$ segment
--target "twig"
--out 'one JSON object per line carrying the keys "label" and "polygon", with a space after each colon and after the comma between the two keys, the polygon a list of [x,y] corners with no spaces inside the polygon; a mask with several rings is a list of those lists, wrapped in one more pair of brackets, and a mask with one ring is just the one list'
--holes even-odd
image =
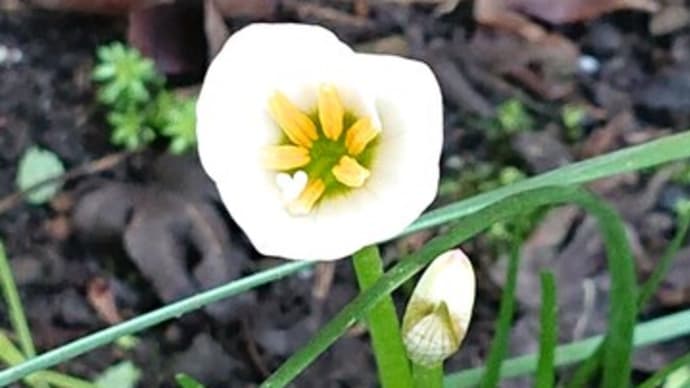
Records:
{"label": "twig", "polygon": [[5,197],[0,200],[0,215],[18,205],[26,196],[35,191],[42,188],[47,185],[58,183],[63,184],[70,180],[83,176],[89,175],[111,169],[133,154],[131,151],[126,151],[107,155],[101,158],[73,168],[61,175],[47,179],[32,185],[23,191],[18,191]]}

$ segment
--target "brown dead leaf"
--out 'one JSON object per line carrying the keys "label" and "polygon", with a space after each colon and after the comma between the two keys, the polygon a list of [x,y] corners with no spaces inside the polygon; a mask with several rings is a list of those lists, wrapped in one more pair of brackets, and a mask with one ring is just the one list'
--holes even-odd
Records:
{"label": "brown dead leaf", "polygon": [[115,298],[109,283],[105,278],[97,277],[90,280],[87,286],[87,298],[89,302],[95,310],[100,318],[111,325],[121,322],[122,320],[115,302]]}
{"label": "brown dead leaf", "polygon": [[561,0],[557,1],[549,0],[477,0],[481,2],[503,3],[505,8],[532,16],[554,24],[570,23],[589,20],[610,12],[627,9],[649,12],[653,12],[657,11],[659,7],[656,1],[652,0]]}
{"label": "brown dead leaf", "polygon": [[532,41],[504,31],[481,28],[475,32],[467,46],[468,54],[481,67],[496,74],[507,76],[516,80],[529,90],[550,100],[561,98],[573,89],[573,75],[576,70],[579,50],[575,44],[563,37],[556,35],[545,35],[537,41]]}
{"label": "brown dead leaf", "polygon": [[227,18],[250,18],[254,20],[257,19],[269,19],[274,17],[278,6],[278,0],[253,0],[249,1],[245,0],[212,0],[221,15]]}
{"label": "brown dead leaf", "polygon": [[212,60],[220,50],[230,34],[230,32],[217,5],[218,0],[204,0],[204,30],[208,47],[208,55]]}
{"label": "brown dead leaf", "polygon": [[[217,286],[236,277],[239,270],[239,264],[232,259],[240,257],[231,248],[227,226],[212,202],[216,195],[211,184],[201,170],[197,162],[180,157],[165,156],[162,160],[154,164],[152,182],[147,186],[108,181],[80,198],[73,212],[73,222],[80,238],[95,243],[120,243],[163,302],[170,302],[202,290]],[[238,303],[229,300],[206,306],[206,311],[217,319],[224,321],[231,318]]]}
{"label": "brown dead leaf", "polygon": [[188,3],[163,4],[144,8],[134,9],[129,15],[128,38],[129,43],[148,57],[153,59],[159,71],[168,76],[195,77],[200,77],[205,70],[207,60],[206,39],[204,35],[202,3],[196,2]]}
{"label": "brown dead leaf", "polygon": [[171,3],[175,0],[28,0],[28,5],[39,7],[62,10],[71,10],[85,12],[113,14],[115,13],[120,14],[125,13],[133,9],[142,8],[158,4],[167,3]]}
{"label": "brown dead leaf", "polygon": [[632,9],[655,13],[660,8],[654,0],[561,0],[557,1],[549,0],[476,0],[474,10],[475,19],[480,23],[507,30],[518,34],[532,41],[539,41],[549,34],[542,27],[531,21],[528,17],[534,17],[553,24],[559,24],[590,20],[609,12],[625,9]]}

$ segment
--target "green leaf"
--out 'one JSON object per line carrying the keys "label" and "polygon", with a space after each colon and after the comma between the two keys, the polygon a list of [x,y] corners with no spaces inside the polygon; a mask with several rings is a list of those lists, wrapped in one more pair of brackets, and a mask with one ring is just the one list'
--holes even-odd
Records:
{"label": "green leaf", "polygon": [[507,351],[511,325],[515,308],[515,290],[517,282],[517,274],[519,266],[519,256],[520,246],[517,242],[513,242],[506,278],[505,286],[501,296],[501,300],[494,338],[491,344],[489,356],[486,362],[487,368],[481,382],[480,387],[485,388],[490,388],[497,387],[500,380],[500,367]]}
{"label": "green leaf", "polygon": [[111,366],[96,378],[96,384],[98,388],[134,388],[139,380],[141,375],[141,370],[130,361],[124,361],[112,366]]}
{"label": "green leaf", "polygon": [[191,377],[186,374],[182,373],[178,373],[175,377],[177,383],[180,388],[205,388],[205,386]]}
{"label": "green leaf", "polygon": [[42,185],[34,190],[34,186],[47,180],[58,177],[63,174],[65,170],[63,164],[56,154],[48,150],[44,150],[37,147],[30,147],[23,155],[20,160],[18,170],[16,181],[17,187],[22,191],[30,190],[25,197],[27,202],[36,205],[44,204],[50,200],[59,190],[62,184],[55,182]]}
{"label": "green leaf", "polygon": [[658,371],[638,386],[637,388],[655,388],[659,386],[659,384],[665,380],[664,388],[673,380],[679,370],[685,370],[685,374],[687,374],[688,367],[690,366],[690,353],[688,353],[683,356],[673,361]]}
{"label": "green leaf", "polygon": [[550,388],[554,386],[555,378],[554,362],[555,360],[555,351],[558,340],[557,301],[555,278],[552,272],[548,271],[542,271],[541,276],[542,303],[540,314],[540,329],[539,352],[539,359],[536,378],[536,388]]}
{"label": "green leaf", "polygon": [[[634,333],[634,346],[639,347],[644,347],[649,345],[673,340],[690,334],[690,309],[686,310],[637,324]],[[555,366],[563,366],[572,364],[583,360],[590,356],[602,343],[603,336],[599,335],[575,342],[561,345],[556,349],[555,360]],[[537,368],[538,360],[538,354],[528,354],[516,357],[503,362],[501,369],[501,378],[509,378],[533,374]],[[458,388],[471,387],[478,384],[486,367],[478,367],[447,375],[443,387],[450,388]]]}

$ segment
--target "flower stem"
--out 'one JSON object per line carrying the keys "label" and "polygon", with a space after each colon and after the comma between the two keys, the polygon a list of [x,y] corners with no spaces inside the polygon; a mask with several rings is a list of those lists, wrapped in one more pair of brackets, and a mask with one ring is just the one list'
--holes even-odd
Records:
{"label": "flower stem", "polygon": [[[404,346],[402,341],[398,317],[391,297],[387,296],[374,306],[365,318],[370,334],[379,373],[380,386],[384,388],[400,387],[405,388],[412,388],[412,377]],[[378,281],[383,273],[383,265],[377,246],[370,246],[363,249],[353,255],[353,263],[360,288],[362,292]]]}
{"label": "flower stem", "polygon": [[18,337],[20,346],[23,353],[27,358],[31,358],[36,354],[30,331],[18,292],[4,248],[0,241],[0,281],[5,299],[8,306],[11,323],[14,331]]}
{"label": "flower stem", "polygon": [[442,363],[432,367],[426,367],[416,363],[412,363],[412,369],[415,388],[442,388],[443,384],[443,368]]}

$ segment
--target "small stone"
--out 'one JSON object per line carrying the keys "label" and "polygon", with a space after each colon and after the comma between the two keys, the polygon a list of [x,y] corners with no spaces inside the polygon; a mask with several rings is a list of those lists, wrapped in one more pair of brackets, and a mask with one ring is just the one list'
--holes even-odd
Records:
{"label": "small stone", "polygon": [[583,55],[578,58],[578,69],[582,72],[586,74],[593,74],[599,71],[601,66],[599,60],[592,56],[588,55]]}

